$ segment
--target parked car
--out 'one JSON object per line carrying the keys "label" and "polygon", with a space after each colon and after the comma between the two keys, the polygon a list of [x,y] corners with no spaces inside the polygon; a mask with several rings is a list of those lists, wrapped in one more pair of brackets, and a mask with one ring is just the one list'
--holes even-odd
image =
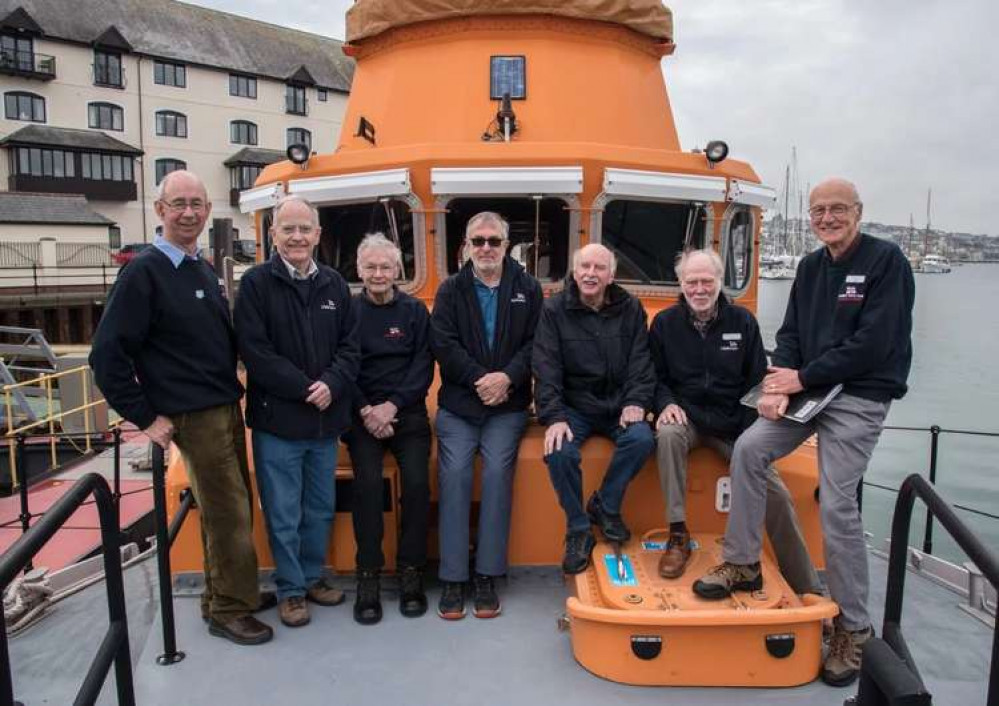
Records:
{"label": "parked car", "polygon": [[129,243],[122,246],[118,252],[112,254],[112,259],[114,263],[120,266],[126,265],[130,261],[146,248],[150,247],[150,243]]}

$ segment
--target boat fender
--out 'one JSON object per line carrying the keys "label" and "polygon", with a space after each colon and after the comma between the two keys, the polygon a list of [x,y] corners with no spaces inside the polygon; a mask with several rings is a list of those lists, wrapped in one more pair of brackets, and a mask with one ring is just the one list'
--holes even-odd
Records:
{"label": "boat fender", "polygon": [[766,649],[770,655],[776,658],[781,659],[788,657],[793,653],[795,645],[795,633],[786,633],[784,634],[778,634],[766,635],[765,640]]}
{"label": "boat fender", "polygon": [[631,638],[631,645],[633,653],[640,659],[648,661],[654,659],[660,655],[662,648],[662,637],[653,635],[633,635]]}

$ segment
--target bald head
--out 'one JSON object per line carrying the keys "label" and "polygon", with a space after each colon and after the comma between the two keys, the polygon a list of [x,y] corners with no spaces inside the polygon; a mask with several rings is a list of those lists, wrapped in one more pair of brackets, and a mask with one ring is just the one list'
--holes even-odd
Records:
{"label": "bald head", "polygon": [[207,202],[207,190],[202,180],[197,175],[190,171],[184,170],[176,170],[164,176],[158,187],[158,192],[157,196],[159,200],[169,201],[169,194],[175,182],[192,186],[201,191],[203,197]]}
{"label": "bald head", "polygon": [[844,178],[838,177],[831,177],[819,182],[812,190],[810,194],[810,205],[816,194],[820,195],[832,191],[845,195],[853,202],[860,203],[860,198],[859,193],[854,183]]}
{"label": "bald head", "polygon": [[613,282],[616,266],[616,258],[611,250],[601,244],[592,243],[578,249],[573,255],[573,278],[578,288],[581,301],[586,305],[594,309],[598,309],[604,305],[607,287]]}

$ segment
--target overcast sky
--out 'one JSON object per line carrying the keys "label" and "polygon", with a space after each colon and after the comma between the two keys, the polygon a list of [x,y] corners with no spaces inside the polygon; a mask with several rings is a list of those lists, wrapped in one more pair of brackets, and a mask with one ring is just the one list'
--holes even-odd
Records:
{"label": "overcast sky", "polygon": [[[765,183],[780,189],[795,145],[801,188],[828,175],[843,175],[856,181],[865,204],[865,219],[907,225],[911,213],[918,227],[925,223],[927,189],[933,187],[932,223],[941,229],[999,235],[992,185],[999,174],[999,81],[992,44],[999,21],[999,2],[992,0],[756,0],[677,0],[665,3],[674,11],[676,53],[663,62],[682,145],[686,150],[712,139],[725,139],[736,157],[751,162]],[[194,0],[199,4],[339,38],[344,36],[343,16],[351,0]]]}

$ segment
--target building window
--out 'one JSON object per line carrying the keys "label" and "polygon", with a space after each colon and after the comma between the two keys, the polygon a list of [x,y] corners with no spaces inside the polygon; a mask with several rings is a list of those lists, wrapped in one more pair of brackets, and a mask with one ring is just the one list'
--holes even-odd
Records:
{"label": "building window", "polygon": [[113,225],[108,228],[109,244],[109,248],[113,250],[117,250],[121,248],[121,229],[118,225]]}
{"label": "building window", "polygon": [[185,115],[174,111],[165,110],[156,112],[156,134],[159,136],[165,136],[185,138],[188,136],[187,127],[187,119]]}
{"label": "building window", "polygon": [[229,74],[229,95],[257,99],[257,80],[253,77],[234,74]]}
{"label": "building window", "polygon": [[317,97],[318,101],[323,102],[327,102],[328,98],[328,93],[327,89],[323,88],[317,88]]}
{"label": "building window", "polygon": [[46,122],[45,99],[35,94],[24,92],[7,92],[5,96],[5,119],[38,122]]}
{"label": "building window", "polygon": [[708,214],[703,204],[678,202],[662,202],[615,199],[606,204],[602,216],[601,242],[616,253],[618,265],[615,281],[622,283],[662,285],[675,285],[679,282],[674,269],[675,257],[683,250],[704,247]]}
{"label": "building window", "polygon": [[289,128],[287,131],[287,146],[290,146],[294,144],[304,144],[311,150],[312,145],[311,138],[311,133],[309,130],[302,128]]}
{"label": "building window", "polygon": [[127,155],[98,153],[82,153],[81,158],[81,172],[84,179],[100,181],[133,181],[133,158]]}
{"label": "building window", "polygon": [[72,152],[33,147],[19,147],[16,151],[16,159],[12,164],[15,174],[38,177],[71,178],[75,176],[74,154]]}
{"label": "building window", "polygon": [[307,115],[307,110],[306,87],[288,84],[286,86],[286,112],[291,114],[302,115]]}
{"label": "building window", "polygon": [[166,175],[174,171],[180,170],[184,170],[188,167],[185,162],[181,160],[171,158],[157,159],[155,163],[155,181],[158,186]]}
{"label": "building window", "polygon": [[161,61],[154,61],[154,83],[161,85],[180,87],[186,87],[186,68],[184,65]]}
{"label": "building window", "polygon": [[240,165],[230,169],[230,187],[240,191],[252,188],[255,184],[256,180],[263,169],[261,165]]}
{"label": "building window", "polygon": [[122,62],[120,54],[97,49],[94,55],[94,83],[97,85],[118,88],[124,88],[124,74],[122,66]]}
{"label": "building window", "polygon": [[234,144],[257,145],[257,125],[248,121],[237,120],[230,123],[230,141]]}
{"label": "building window", "polygon": [[0,35],[0,59],[4,68],[10,68],[29,72],[34,70],[35,66],[33,43],[32,38],[7,35]]}
{"label": "building window", "polygon": [[123,131],[123,109],[115,104],[96,102],[88,104],[88,127],[105,130]]}

